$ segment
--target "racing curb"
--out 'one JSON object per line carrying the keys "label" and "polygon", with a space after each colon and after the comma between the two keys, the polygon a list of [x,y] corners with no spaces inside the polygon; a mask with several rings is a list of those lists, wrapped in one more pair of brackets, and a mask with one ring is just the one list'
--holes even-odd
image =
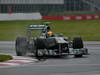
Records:
{"label": "racing curb", "polygon": [[17,66],[25,64],[34,63],[38,61],[37,59],[31,57],[27,57],[15,56],[11,56],[14,58],[11,60],[9,60],[5,62],[0,62],[0,68],[3,67],[10,67]]}

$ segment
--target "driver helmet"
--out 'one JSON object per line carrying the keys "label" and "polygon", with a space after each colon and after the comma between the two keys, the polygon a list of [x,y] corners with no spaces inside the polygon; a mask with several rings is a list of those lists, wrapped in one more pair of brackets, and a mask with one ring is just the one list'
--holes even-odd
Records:
{"label": "driver helmet", "polygon": [[53,33],[54,32],[50,31],[46,33],[50,36],[54,35],[53,34]]}

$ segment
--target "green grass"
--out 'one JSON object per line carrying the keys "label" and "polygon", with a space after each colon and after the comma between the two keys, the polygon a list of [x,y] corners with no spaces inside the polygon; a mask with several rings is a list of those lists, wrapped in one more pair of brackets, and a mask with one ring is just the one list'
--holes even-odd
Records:
{"label": "green grass", "polygon": [[4,62],[5,61],[13,59],[12,58],[12,56],[8,55],[4,55],[0,54],[0,62]]}
{"label": "green grass", "polygon": [[[87,21],[51,21],[52,23],[52,29],[56,34],[56,32],[60,32],[64,34],[64,36],[67,36],[72,38],[78,36],[84,37],[83,38],[84,40],[93,41],[100,41],[100,20],[91,20]],[[39,24],[43,23],[44,20],[40,20],[38,21],[0,21],[0,40],[15,40],[17,36],[24,36],[26,35],[26,31],[27,25],[32,24]]]}

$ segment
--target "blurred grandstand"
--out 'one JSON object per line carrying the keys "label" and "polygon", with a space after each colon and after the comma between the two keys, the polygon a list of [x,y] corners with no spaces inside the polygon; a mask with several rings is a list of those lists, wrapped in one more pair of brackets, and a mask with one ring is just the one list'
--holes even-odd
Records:
{"label": "blurred grandstand", "polygon": [[73,14],[93,14],[100,13],[100,0],[0,0],[0,13],[26,13],[39,12],[43,15],[45,16],[50,15],[58,15]]}

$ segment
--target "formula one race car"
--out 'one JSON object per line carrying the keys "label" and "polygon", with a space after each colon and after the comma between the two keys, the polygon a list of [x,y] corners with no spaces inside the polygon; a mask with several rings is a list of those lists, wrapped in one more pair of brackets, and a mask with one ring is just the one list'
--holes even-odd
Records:
{"label": "formula one race car", "polygon": [[[63,37],[62,33],[57,33],[53,34],[51,31],[49,23],[45,23],[47,24],[30,25],[28,26],[27,31],[28,29],[28,33],[27,37],[17,37],[15,46],[16,48],[16,52],[17,56],[25,56],[26,54],[30,52],[31,53],[36,56],[60,56],[60,57],[70,55],[74,55],[76,57],[82,57],[83,55],[87,55],[88,53],[88,49],[86,48],[84,48],[83,42],[81,37],[76,37],[72,40],[71,40],[67,37]],[[38,30],[40,31],[40,35],[37,37],[36,37],[31,36],[35,34],[32,34],[32,32],[33,30]]]}

